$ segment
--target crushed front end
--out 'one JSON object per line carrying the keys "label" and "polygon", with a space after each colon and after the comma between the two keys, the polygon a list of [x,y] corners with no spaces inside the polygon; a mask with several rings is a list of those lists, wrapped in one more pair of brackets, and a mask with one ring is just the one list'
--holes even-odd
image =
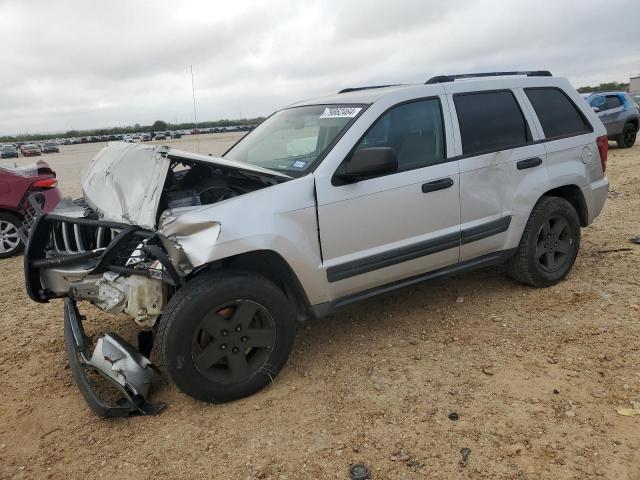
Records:
{"label": "crushed front end", "polygon": [[[77,384],[88,404],[97,415],[105,417],[158,413],[164,405],[149,402],[148,397],[152,387],[159,382],[160,376],[146,356],[116,334],[106,333],[96,340],[92,352],[82,326],[83,318],[78,311],[77,302],[82,300],[90,302],[106,312],[128,314],[144,330],[151,329],[161,314],[171,293],[182,281],[183,277],[168,257],[157,233],[126,224],[102,221],[91,209],[80,201],[65,200],[54,213],[38,216],[31,229],[24,259],[26,287],[29,295],[35,302],[47,302],[54,298],[65,298],[65,342],[70,366]],[[111,400],[102,398],[89,372],[97,373],[120,392],[120,398]]]}
{"label": "crushed front end", "polygon": [[[114,142],[102,149],[90,163],[82,178],[83,200],[63,199],[49,215],[36,209],[26,222],[25,231],[29,233],[24,260],[26,290],[35,302],[47,302],[52,299],[63,298],[65,302],[65,343],[75,380],[91,408],[100,416],[120,416],[135,413],[157,413],[162,406],[148,402],[148,395],[159,376],[147,358],[151,348],[152,330],[173,294],[198,268],[206,268],[213,247],[221,231],[221,224],[208,216],[187,221],[188,213],[288,180],[288,176],[257,167],[224,159],[175,150],[165,147]],[[129,315],[142,331],[138,350],[113,333],[106,333],[95,340],[92,352],[82,326],[83,316],[77,311],[79,301],[87,301],[108,313]],[[97,374],[119,390],[120,398],[110,402],[100,398],[91,381],[91,374]]]}

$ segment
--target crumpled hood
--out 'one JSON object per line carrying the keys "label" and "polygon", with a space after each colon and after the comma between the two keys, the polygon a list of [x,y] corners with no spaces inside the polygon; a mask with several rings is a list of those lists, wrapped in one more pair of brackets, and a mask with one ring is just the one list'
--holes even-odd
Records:
{"label": "crumpled hood", "polygon": [[174,149],[164,146],[135,144],[123,142],[114,142],[109,144],[99,152],[84,171],[82,177],[82,185],[85,201],[104,220],[135,225],[152,230],[156,227],[157,211],[171,160],[185,160],[215,165],[222,169],[237,170],[269,177],[290,178],[286,175],[270,170],[222,158],[192,153]]}

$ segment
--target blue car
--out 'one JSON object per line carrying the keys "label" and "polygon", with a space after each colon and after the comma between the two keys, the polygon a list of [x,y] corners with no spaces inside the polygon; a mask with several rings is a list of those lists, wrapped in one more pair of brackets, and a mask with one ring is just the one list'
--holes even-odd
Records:
{"label": "blue car", "polygon": [[620,148],[631,148],[635,142],[637,133],[640,125],[640,111],[638,106],[632,97],[628,94],[624,92],[595,92],[582,95],[594,111],[595,111],[607,130],[608,139],[616,142]]}
{"label": "blue car", "polygon": [[1,146],[0,147],[0,158],[18,158],[19,155],[17,149],[12,145],[3,145]]}

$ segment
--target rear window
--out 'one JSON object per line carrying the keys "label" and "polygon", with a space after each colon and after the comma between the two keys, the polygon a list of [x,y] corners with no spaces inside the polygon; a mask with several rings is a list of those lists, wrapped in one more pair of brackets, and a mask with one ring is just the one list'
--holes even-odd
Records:
{"label": "rear window", "polygon": [[508,91],[494,91],[490,92],[478,92],[453,95],[458,118],[462,142],[463,151],[464,155],[486,153],[497,151],[522,145],[531,140],[531,135],[526,121],[512,92]]}
{"label": "rear window", "polygon": [[547,139],[584,134],[593,131],[590,125],[575,105],[564,92],[556,88],[527,88],[525,92],[531,103],[537,115]]}

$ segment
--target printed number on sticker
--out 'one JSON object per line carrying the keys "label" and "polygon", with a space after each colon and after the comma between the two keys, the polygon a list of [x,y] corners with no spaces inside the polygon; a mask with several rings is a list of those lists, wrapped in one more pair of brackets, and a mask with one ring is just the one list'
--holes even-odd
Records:
{"label": "printed number on sticker", "polygon": [[321,114],[320,118],[352,118],[356,116],[361,109],[357,107],[344,107],[342,108],[325,108],[324,112]]}

